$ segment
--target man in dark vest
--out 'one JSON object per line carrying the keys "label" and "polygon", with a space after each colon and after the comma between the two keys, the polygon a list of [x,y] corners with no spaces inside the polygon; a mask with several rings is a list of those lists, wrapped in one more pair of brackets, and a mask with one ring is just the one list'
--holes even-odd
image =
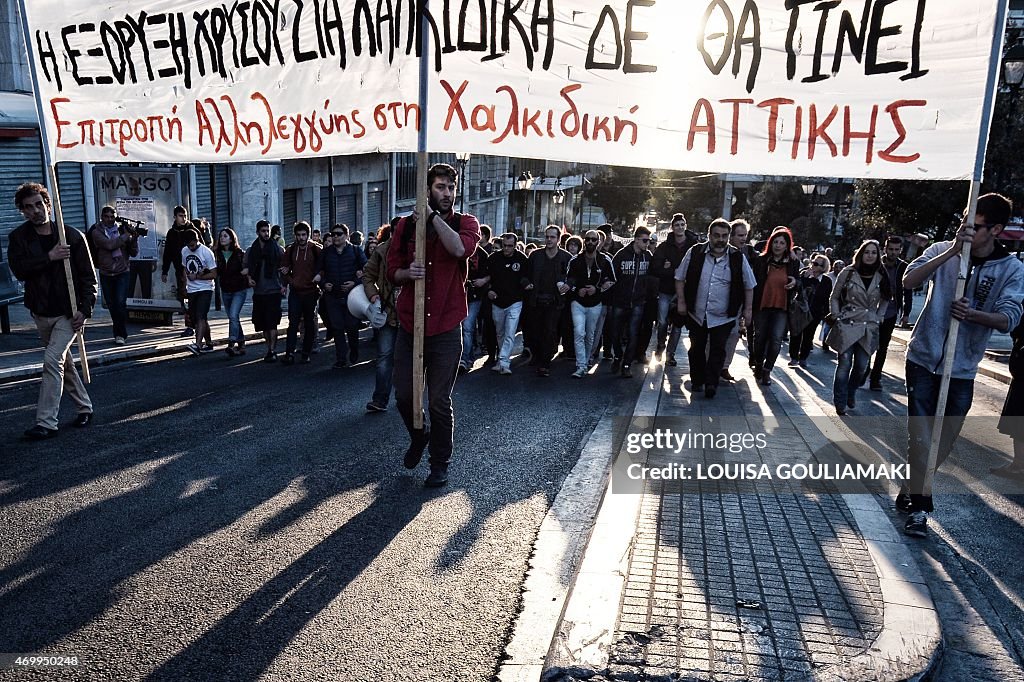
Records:
{"label": "man in dark vest", "polygon": [[748,326],[751,320],[753,292],[756,282],[753,271],[743,254],[729,244],[730,224],[723,219],[717,219],[708,226],[708,243],[696,245],[688,251],[676,271],[677,311],[689,325],[690,348],[688,353],[693,393],[703,390],[706,398],[711,399],[716,394],[725,358],[726,342],[740,314]]}

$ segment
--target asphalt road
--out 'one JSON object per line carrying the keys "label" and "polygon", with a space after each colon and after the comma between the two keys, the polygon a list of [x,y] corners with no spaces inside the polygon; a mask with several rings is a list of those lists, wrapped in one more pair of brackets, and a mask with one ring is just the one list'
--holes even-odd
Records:
{"label": "asphalt road", "polygon": [[[494,674],[519,606],[520,588],[538,527],[586,437],[606,410],[630,415],[641,382],[602,375],[572,380],[573,364],[557,360],[550,379],[537,378],[525,368],[506,378],[481,368],[459,379],[456,388],[456,450],[449,487],[434,492],[421,487],[427,464],[410,474],[400,465],[406,434],[394,407],[385,415],[364,415],[363,407],[372,392],[372,361],[341,371],[328,369],[334,353],[330,345],[308,366],[264,365],[256,345],[244,361],[224,356],[178,357],[97,371],[90,389],[97,411],[96,423],[85,430],[66,428],[57,439],[31,445],[16,440],[33,421],[36,383],[0,387],[0,652],[78,655],[81,666],[60,674],[63,679],[114,680],[489,680]],[[0,674],[19,679],[50,679],[50,670]],[[65,400],[62,423],[71,421],[73,407]]]}

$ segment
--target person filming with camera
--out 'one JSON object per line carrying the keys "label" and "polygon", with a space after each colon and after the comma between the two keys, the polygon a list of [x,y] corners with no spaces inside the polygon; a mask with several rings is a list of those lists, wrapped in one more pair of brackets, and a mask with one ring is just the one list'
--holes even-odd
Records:
{"label": "person filming with camera", "polygon": [[139,232],[137,223],[119,218],[114,208],[108,205],[102,208],[99,222],[90,227],[87,234],[94,256],[96,266],[99,272],[103,298],[110,313],[115,344],[124,345],[128,337],[127,326],[127,302],[130,278],[130,258],[138,255],[139,250],[138,243]]}

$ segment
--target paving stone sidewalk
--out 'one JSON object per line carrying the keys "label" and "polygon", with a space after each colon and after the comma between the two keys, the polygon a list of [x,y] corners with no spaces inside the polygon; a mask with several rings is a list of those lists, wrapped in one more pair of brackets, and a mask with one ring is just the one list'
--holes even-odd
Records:
{"label": "paving stone sidewalk", "polygon": [[[617,460],[602,512],[581,569],[543,677],[546,682],[581,680],[902,680],[934,667],[940,642],[938,622],[927,590],[899,557],[902,541],[869,493],[854,494],[826,483],[812,490],[781,481],[646,480],[621,486],[628,463],[663,468],[668,462],[705,465],[724,461],[716,449],[695,449],[682,458],[664,450],[652,449]],[[648,433],[714,424],[724,433],[769,433],[766,444],[747,451],[743,461],[764,462],[770,466],[836,462],[836,439],[819,430],[785,389],[759,387],[739,354],[731,369],[737,381],[722,382],[713,401],[692,391],[684,348],[679,348],[679,367],[668,367],[651,382],[652,410],[634,415],[631,429]],[[608,535],[609,516],[635,515],[636,525],[620,521],[632,538],[625,544]],[[617,611],[614,618],[601,616],[601,600]]]}

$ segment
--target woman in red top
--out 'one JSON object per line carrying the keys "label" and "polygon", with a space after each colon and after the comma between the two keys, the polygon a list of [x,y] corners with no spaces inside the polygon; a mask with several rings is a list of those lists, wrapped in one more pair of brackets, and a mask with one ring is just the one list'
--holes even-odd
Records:
{"label": "woman in red top", "polygon": [[788,228],[780,226],[775,228],[765,245],[762,256],[754,265],[757,284],[754,292],[755,336],[751,357],[751,365],[754,371],[755,379],[765,386],[771,385],[770,375],[780,351],[784,334],[788,324],[788,309],[792,293],[796,289],[799,273],[799,262],[793,253],[793,236]]}

